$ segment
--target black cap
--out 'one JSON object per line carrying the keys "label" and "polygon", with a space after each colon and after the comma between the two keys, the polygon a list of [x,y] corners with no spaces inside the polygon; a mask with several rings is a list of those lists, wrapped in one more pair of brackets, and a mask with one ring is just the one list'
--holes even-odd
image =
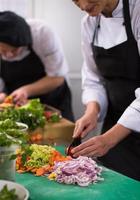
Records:
{"label": "black cap", "polygon": [[31,46],[32,42],[32,39],[29,25],[27,23],[24,19],[13,12],[9,11],[3,11],[5,12],[0,12],[0,42],[2,42],[16,47],[25,46]]}

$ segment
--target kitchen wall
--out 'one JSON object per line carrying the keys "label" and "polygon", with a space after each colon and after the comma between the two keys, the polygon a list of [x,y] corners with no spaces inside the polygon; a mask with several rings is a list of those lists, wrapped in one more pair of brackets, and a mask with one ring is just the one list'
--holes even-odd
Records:
{"label": "kitchen wall", "polygon": [[32,7],[33,9],[32,4],[32,2],[35,0],[0,0],[0,11],[9,10],[15,12],[20,15],[24,17],[31,17],[33,12]]}

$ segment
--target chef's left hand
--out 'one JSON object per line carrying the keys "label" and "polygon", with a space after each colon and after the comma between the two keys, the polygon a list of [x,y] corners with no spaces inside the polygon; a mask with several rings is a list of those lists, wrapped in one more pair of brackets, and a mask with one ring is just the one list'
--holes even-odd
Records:
{"label": "chef's left hand", "polygon": [[80,145],[74,148],[73,148],[72,152],[74,157],[77,157],[81,155],[82,156],[95,157],[99,157],[104,155],[108,152],[111,147],[107,140],[106,136],[102,135],[97,136],[93,137],[88,140],[84,142]]}
{"label": "chef's left hand", "polygon": [[25,87],[21,87],[17,89],[10,94],[13,98],[15,103],[17,103],[19,105],[23,105],[27,102],[28,96],[27,92]]}
{"label": "chef's left hand", "polygon": [[116,146],[119,142],[125,138],[130,134],[131,134],[131,130],[127,128],[122,125],[117,123],[116,125],[115,125],[110,129],[106,132],[104,134],[93,137],[90,139],[86,141],[80,145],[72,149],[71,153],[72,153],[74,157],[77,157],[81,155],[83,156],[96,157],[100,157],[106,154],[112,147]]}

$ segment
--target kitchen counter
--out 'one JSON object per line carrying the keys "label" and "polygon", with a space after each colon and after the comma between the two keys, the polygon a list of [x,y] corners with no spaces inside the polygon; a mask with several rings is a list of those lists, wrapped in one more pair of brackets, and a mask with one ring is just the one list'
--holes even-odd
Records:
{"label": "kitchen counter", "polygon": [[[87,187],[82,187],[75,185],[70,185],[60,184],[54,181],[50,181],[45,177],[37,177],[29,173],[20,174],[16,174],[16,182],[17,182],[23,185],[29,190],[30,196],[30,200],[60,200],[58,199],[67,200],[79,200],[77,199],[84,200],[135,200],[139,200],[140,198],[140,182],[137,181],[122,175],[111,170],[105,168],[104,172],[103,172],[102,176],[104,179],[104,181],[101,181],[93,185],[93,184]],[[64,152],[64,148],[62,146],[57,148],[59,151]]]}

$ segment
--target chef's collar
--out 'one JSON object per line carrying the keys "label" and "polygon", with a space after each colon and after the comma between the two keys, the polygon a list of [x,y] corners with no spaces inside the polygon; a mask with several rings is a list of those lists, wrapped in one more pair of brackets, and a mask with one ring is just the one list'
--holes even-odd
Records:
{"label": "chef's collar", "polygon": [[[123,2],[124,1],[120,0],[119,1],[116,8],[114,9],[112,13],[112,17],[117,18],[122,18],[123,16]],[[100,16],[104,16],[101,12]]]}
{"label": "chef's collar", "polygon": [[5,56],[1,56],[2,59],[8,62],[9,60],[9,62],[20,61],[30,54],[30,52],[31,52],[29,48],[25,47],[22,47],[22,50],[19,55],[18,55],[13,58],[6,58]]}
{"label": "chef's collar", "polygon": [[112,16],[114,17],[118,17],[116,16],[123,17],[123,4],[122,0],[119,0],[117,7],[116,7],[114,11],[113,9]]}

